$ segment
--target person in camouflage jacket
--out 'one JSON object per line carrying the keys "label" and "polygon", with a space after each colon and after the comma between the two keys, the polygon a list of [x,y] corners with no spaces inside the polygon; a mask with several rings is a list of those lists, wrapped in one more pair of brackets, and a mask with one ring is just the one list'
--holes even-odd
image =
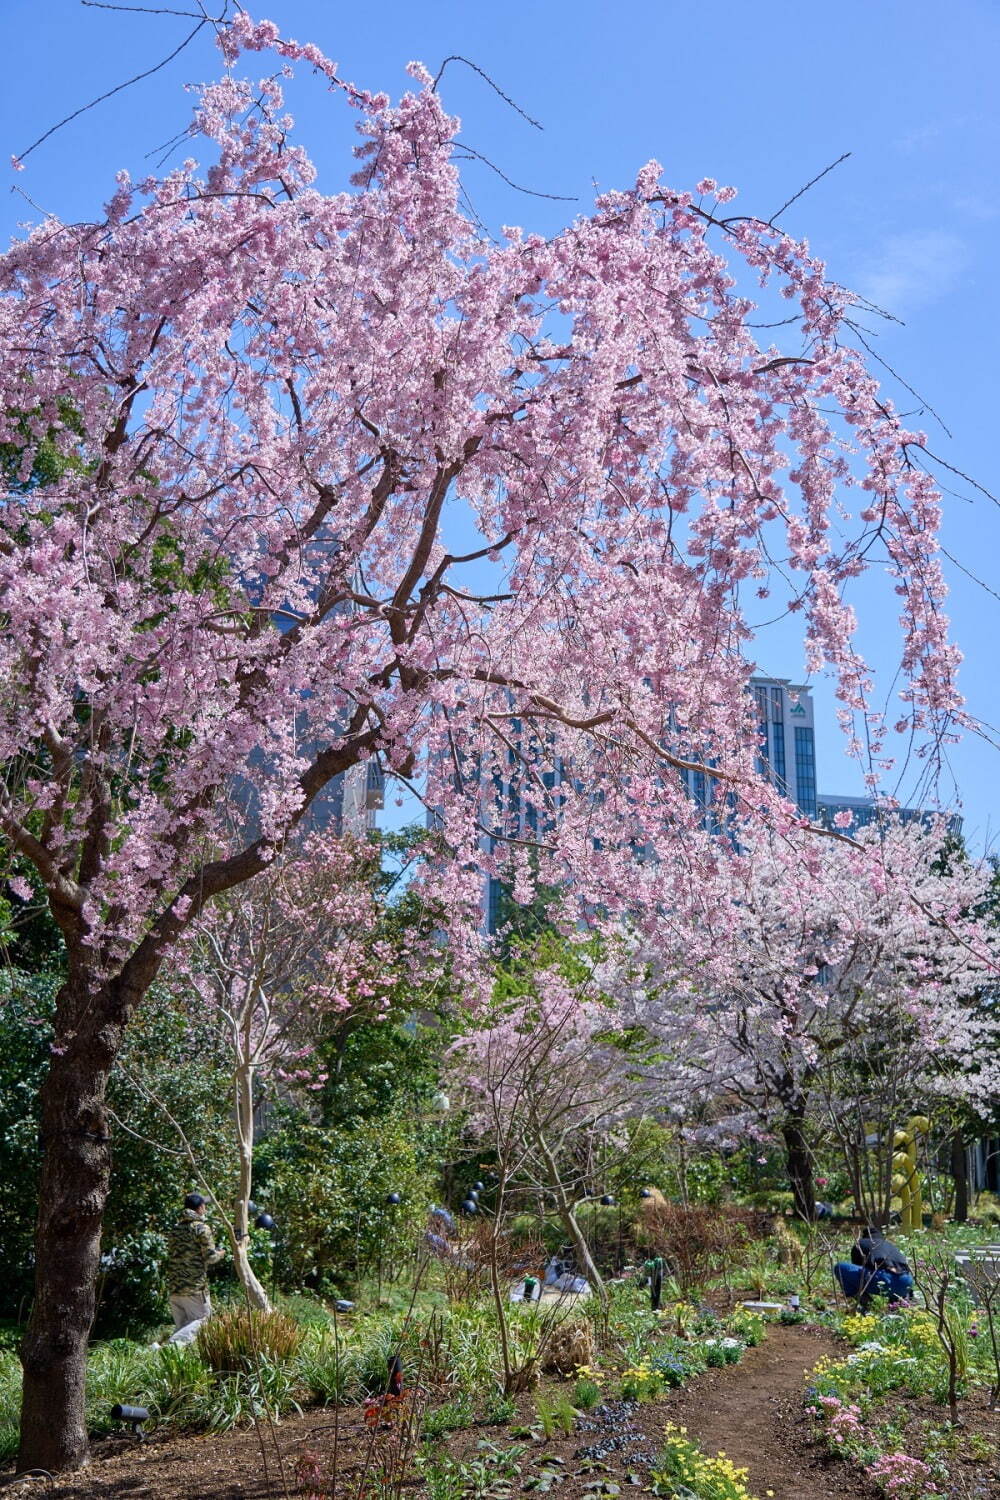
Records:
{"label": "person in camouflage jacket", "polygon": [[186,1344],[193,1340],[201,1323],[211,1316],[212,1311],[208,1288],[208,1268],[222,1259],[224,1251],[216,1248],[211,1229],[205,1219],[205,1200],[200,1194],[192,1193],[185,1196],[183,1214],[170,1228],[167,1239],[166,1283],[175,1330],[169,1342]]}

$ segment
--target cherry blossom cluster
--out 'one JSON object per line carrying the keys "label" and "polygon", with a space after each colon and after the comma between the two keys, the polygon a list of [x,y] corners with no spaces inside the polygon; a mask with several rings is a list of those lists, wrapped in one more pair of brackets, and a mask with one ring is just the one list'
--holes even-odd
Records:
{"label": "cherry blossom cluster", "polygon": [[[939,497],[921,462],[922,439],[894,412],[849,340],[851,301],[803,244],[757,219],[721,216],[733,193],[704,181],[696,194],[668,187],[655,161],[551,238],[513,228],[493,243],[460,212],[455,121],[422,68],[400,102],[347,84],[322,53],[240,13],[221,37],[226,74],[199,94],[190,160],[139,182],[121,174],[102,214],[86,224],[44,220],[0,259],[0,606],[5,624],[0,649],[0,829],[15,858],[39,871],[77,967],[112,977],[135,958],[139,989],[205,902],[266,870],[330,777],[370,760],[423,796],[436,818],[441,858],[427,888],[449,913],[457,959],[474,964],[481,876],[505,878],[524,902],[541,886],[563,892],[565,925],[674,922],[694,968],[712,962],[721,921],[739,929],[734,907],[694,920],[732,846],[727,818],[788,837],[803,821],[761,771],[748,683],[754,667],[750,595],[775,595],[802,615],[808,665],[834,674],[847,733],[873,746],[872,776],[885,758],[885,726],[870,707],[870,674],[857,645],[848,585],[875,561],[888,566],[900,602],[902,688],[896,725],[936,744],[961,714],[938,555]],[[351,189],[325,193],[283,107],[282,72],[311,67],[360,131]],[[789,301],[779,343],[759,338],[746,273]],[[690,767],[710,767],[718,815],[707,827],[683,780]],[[533,832],[490,789],[516,781],[535,809]],[[457,551],[449,518],[461,505],[476,539]],[[254,805],[252,825],[230,817],[235,787]],[[266,53],[263,80],[243,68]]]}

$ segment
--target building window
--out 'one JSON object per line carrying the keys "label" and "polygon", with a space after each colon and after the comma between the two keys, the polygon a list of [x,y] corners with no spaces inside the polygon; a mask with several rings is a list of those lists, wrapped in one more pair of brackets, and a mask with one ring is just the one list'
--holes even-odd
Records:
{"label": "building window", "polygon": [[773,780],[778,790],[783,794],[787,792],[787,774],[784,733],[784,725],[780,722],[775,722],[772,729],[772,758],[771,763],[773,774]]}
{"label": "building window", "polygon": [[762,719],[758,726],[758,745],[759,749],[756,764],[757,770],[760,775],[768,777],[769,771],[768,725],[766,719]]}
{"label": "building window", "polygon": [[807,816],[815,818],[817,809],[816,804],[816,779],[814,733],[811,727],[796,725],[795,730],[795,768],[797,801],[800,809]]}
{"label": "building window", "polygon": [[487,884],[486,919],[486,931],[491,934],[496,932],[499,923],[501,895],[502,888],[501,883],[496,877],[489,877]]}
{"label": "building window", "polygon": [[780,723],[783,719],[783,693],[781,688],[775,687],[771,691],[771,705],[772,711],[771,716],[775,723]]}

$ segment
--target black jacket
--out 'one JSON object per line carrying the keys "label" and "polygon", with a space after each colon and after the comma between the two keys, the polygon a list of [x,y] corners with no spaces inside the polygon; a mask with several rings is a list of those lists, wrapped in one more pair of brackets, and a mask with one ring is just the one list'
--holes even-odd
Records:
{"label": "black jacket", "polygon": [[865,1234],[861,1235],[851,1250],[851,1262],[870,1271],[884,1270],[895,1273],[908,1273],[910,1269],[901,1251],[892,1242],[877,1234]]}

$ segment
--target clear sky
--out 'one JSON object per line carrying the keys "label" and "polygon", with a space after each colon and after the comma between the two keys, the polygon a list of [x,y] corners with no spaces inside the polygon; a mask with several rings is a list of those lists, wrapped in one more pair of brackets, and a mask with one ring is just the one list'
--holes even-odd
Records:
{"label": "clear sky", "polygon": [[[474,207],[488,224],[520,223],[546,233],[589,204],[594,188],[628,187],[640,165],[655,155],[678,188],[707,176],[740,188],[739,210],[768,216],[841,152],[853,154],[788,212],[784,227],[809,239],[835,277],[893,311],[904,323],[879,327],[876,349],[941,416],[951,436],[929,414],[922,419],[935,452],[999,496],[1000,290],[997,240],[1000,223],[1000,6],[990,0],[844,0],[836,7],[781,0],[692,5],[689,0],[539,0],[533,6],[387,0],[377,6],[337,5],[330,0],[259,0],[252,13],[271,16],[286,34],[317,41],[340,65],[341,75],[395,94],[406,88],[405,64],[416,57],[435,69],[454,52],[477,62],[545,128],[532,130],[465,67],[450,66],[442,86],[446,106],[462,117],[464,139],[520,185],[578,199],[578,204],[518,194],[478,162],[464,169]],[[0,0],[0,42],[6,65],[0,102],[0,171],[63,115],[158,62],[183,41],[195,22],[176,15],[126,14],[69,0]],[[30,154],[25,171],[6,180],[63,219],[95,216],[119,166],[141,176],[188,119],[184,84],[216,75],[219,59],[208,27],[170,65],[71,123]],[[990,726],[999,721],[997,660],[1000,625],[1000,505],[947,472],[945,538],[955,637],[966,656],[963,685],[971,711]],[[959,802],[975,846],[1000,840],[997,749],[974,735],[951,750],[938,793],[945,804]],[[349,167],[346,114],[316,82],[305,81],[290,98],[302,138],[320,165],[324,184],[339,188]],[[829,686],[816,681],[820,789],[859,792],[859,774],[842,755]],[[879,662],[893,617],[867,588],[858,598],[861,650]],[[770,639],[762,670],[801,680],[802,655],[791,635]],[[0,194],[1,239],[36,212],[15,192]],[[891,393],[904,410],[919,404],[890,381]],[[170,10],[198,10],[197,0],[163,0]]]}

